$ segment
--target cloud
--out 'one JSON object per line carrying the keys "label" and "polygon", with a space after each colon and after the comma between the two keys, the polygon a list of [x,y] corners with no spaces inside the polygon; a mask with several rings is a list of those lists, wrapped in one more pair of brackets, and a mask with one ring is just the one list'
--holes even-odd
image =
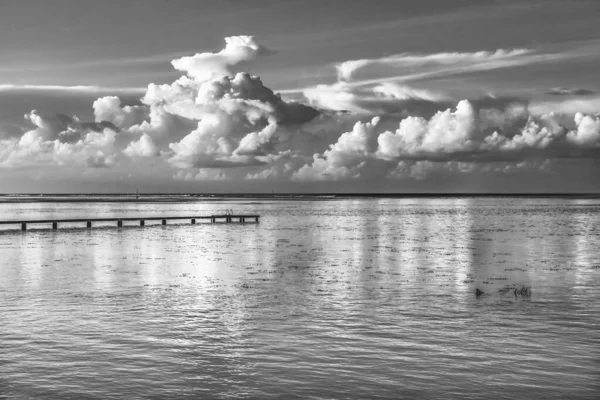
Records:
{"label": "cloud", "polygon": [[396,84],[392,82],[385,82],[372,88],[373,93],[378,94],[386,98],[392,98],[398,100],[408,100],[419,99],[432,102],[448,101],[449,97],[443,94],[421,89],[417,89],[403,85]]}
{"label": "cloud", "polygon": [[[293,182],[361,182],[365,185],[381,184],[394,179],[419,181],[454,175],[505,174],[525,171],[548,172],[557,159],[592,159],[600,156],[600,116],[600,97],[555,98],[551,101],[531,101],[513,97],[491,96],[465,98],[424,85],[398,83],[422,77],[493,69],[538,62],[555,56],[522,49],[467,53],[401,54],[378,59],[355,60],[339,65],[341,81],[306,88],[303,93],[308,104],[283,98],[263,83],[259,77],[239,70],[241,65],[270,52],[250,36],[227,37],[224,50],[174,59],[173,66],[186,74],[168,84],[150,83],[139,101],[126,101],[107,92],[101,92],[91,106],[93,122],[64,114],[46,115],[34,110],[24,115],[27,126],[0,139],[0,168],[39,168],[49,172],[53,168],[102,174],[117,170],[125,174],[137,171],[150,179],[160,176],[183,182],[212,181],[235,181],[260,186],[262,181]],[[364,74],[379,73],[378,68],[394,70],[393,81],[383,78],[363,78]]]}
{"label": "cloud", "polygon": [[[245,73],[234,73],[233,66],[270,52],[250,36],[226,37],[226,47],[218,53],[205,53],[173,60],[173,66],[188,73],[171,84],[150,84],[139,105],[123,105],[118,96],[99,97],[93,104],[95,123],[84,123],[75,118],[59,115],[53,118],[42,118],[34,111],[25,117],[38,128],[27,132],[19,139],[18,148],[8,153],[22,153],[23,148],[39,146],[37,153],[47,154],[49,158],[56,159],[54,141],[79,143],[90,148],[86,165],[90,167],[111,166],[117,163],[119,157],[109,153],[109,148],[98,149],[84,139],[93,132],[103,132],[104,127],[116,132],[110,151],[131,158],[141,158],[159,155],[175,168],[229,168],[265,165],[279,142],[279,132],[283,130],[288,134],[293,127],[310,121],[319,114],[318,110],[300,103],[285,101],[262,83],[258,77]],[[67,154],[66,148],[62,145],[61,154]]]}
{"label": "cloud", "polygon": [[549,101],[538,100],[532,101],[528,108],[529,112],[533,115],[540,115],[552,113],[573,115],[579,112],[587,114],[600,114],[600,96],[591,96],[591,95],[584,98],[579,97]]}
{"label": "cloud", "polygon": [[[379,130],[380,120],[376,118],[367,123],[357,122],[352,131],[342,134],[337,141],[321,154],[314,154],[312,161],[300,167],[291,177],[296,180],[311,181],[360,179],[366,176],[410,177],[416,179],[423,179],[429,174],[424,172],[436,167],[455,172],[505,172],[511,170],[508,165],[516,165],[522,168],[535,169],[544,161],[552,158],[593,157],[600,154],[600,118],[579,113],[575,115],[571,129],[562,125],[554,113],[535,117],[527,113],[526,108],[510,106],[500,109],[491,109],[463,100],[454,107],[436,113],[429,119],[417,116],[409,116],[400,120],[396,130]],[[483,165],[496,165],[491,170]]]}
{"label": "cloud", "polygon": [[52,117],[45,117],[34,110],[24,116],[35,127],[27,131],[19,138],[15,138],[2,141],[0,145],[0,167],[7,168],[76,165],[87,166],[93,168],[102,168],[114,166],[116,162],[116,156],[117,128],[109,122],[82,122],[77,118],[60,114]]}
{"label": "cloud", "polygon": [[196,172],[186,171],[180,170],[172,177],[176,180],[185,181],[222,181],[227,179],[227,175],[224,171],[217,169],[200,169]]}
{"label": "cloud", "polygon": [[597,147],[600,146],[600,117],[596,117],[585,115],[581,113],[577,113],[575,116],[576,129],[567,133],[567,139],[573,143],[582,146],[593,146]]}
{"label": "cloud", "polygon": [[419,89],[388,82],[370,87],[353,87],[344,81],[329,85],[322,84],[315,87],[305,89],[303,94],[313,106],[334,111],[346,111],[358,114],[408,114],[412,113],[427,114],[436,111],[442,107],[449,107],[451,98],[445,94],[428,90]]}
{"label": "cloud", "polygon": [[108,121],[117,127],[122,129],[126,129],[140,123],[148,118],[149,114],[149,108],[145,106],[122,106],[119,98],[115,96],[108,96],[96,99],[93,104],[94,114],[96,122]]}
{"label": "cloud", "polygon": [[399,127],[395,132],[384,132],[378,138],[378,156],[384,159],[391,159],[401,157],[402,155],[451,153],[456,152],[473,150],[475,147],[474,136],[476,132],[476,114],[472,104],[467,101],[460,101],[456,107],[455,112],[450,109],[437,113],[429,120],[419,117],[407,117],[400,122]]}
{"label": "cloud", "polygon": [[431,161],[427,160],[417,161],[402,161],[397,164],[395,168],[389,171],[386,178],[394,180],[404,180],[411,179],[422,181],[432,177],[432,176],[443,177],[454,176],[458,174],[488,174],[492,173],[499,174],[513,174],[526,171],[546,172],[551,172],[552,168],[552,162],[548,159],[542,160],[531,160],[514,163],[505,161],[484,163],[475,162],[453,161]]}
{"label": "cloud", "polygon": [[338,77],[340,81],[351,81],[360,70],[377,68],[378,71],[403,71],[403,75],[395,75],[393,80],[399,80],[403,77],[409,80],[421,77],[445,75],[471,71],[482,71],[519,66],[559,58],[559,55],[547,54],[535,54],[531,49],[515,49],[509,50],[499,49],[495,51],[461,52],[423,54],[403,53],[379,58],[350,60],[337,65]]}
{"label": "cloud", "polygon": [[189,76],[197,80],[205,80],[224,75],[231,75],[233,72],[231,68],[236,65],[242,62],[252,60],[261,55],[271,54],[271,51],[257,43],[253,36],[234,36],[225,38],[226,45],[225,48],[217,53],[199,53],[193,56],[188,56],[176,59],[171,62],[175,69],[185,72]]}
{"label": "cloud", "polygon": [[198,121],[196,128],[180,140],[168,145],[173,154],[170,161],[173,165],[184,168],[192,167],[237,166],[261,164],[255,157],[271,153],[280,127],[301,124],[313,119],[318,113],[316,109],[297,103],[285,102],[271,90],[263,85],[259,78],[245,73],[238,73],[233,76],[222,76],[199,82],[176,83],[171,89],[163,87],[160,92],[156,91],[151,98],[146,97],[145,101],[153,106],[159,104],[171,114]]}
{"label": "cloud", "polygon": [[560,96],[585,96],[594,94],[594,92],[590,90],[585,89],[569,88],[561,87],[557,87],[551,89],[546,92],[546,94]]}
{"label": "cloud", "polygon": [[388,160],[412,159],[481,160],[517,159],[526,155],[542,155],[565,156],[578,147],[597,147],[600,143],[600,125],[599,118],[587,115],[577,114],[574,119],[576,129],[570,130],[561,125],[554,114],[543,115],[538,118],[529,115],[521,126],[522,110],[505,109],[503,118],[498,118],[484,109],[476,110],[470,102],[465,100],[458,103],[455,109],[450,109],[436,113],[430,120],[419,117],[407,117],[401,121],[397,130],[384,132],[379,135],[377,157]]}
{"label": "cloud", "polygon": [[245,179],[252,180],[263,180],[270,179],[274,178],[278,176],[278,172],[276,168],[274,167],[269,167],[271,168],[263,169],[262,171],[255,173],[248,173],[245,177]]}
{"label": "cloud", "polygon": [[292,175],[292,179],[297,180],[311,181],[318,180],[337,180],[360,177],[360,171],[368,159],[374,145],[374,135],[375,129],[380,120],[377,116],[369,122],[363,123],[357,122],[351,131],[342,134],[335,144],[331,145],[329,150],[326,150],[322,155],[314,154],[312,165],[305,165]]}
{"label": "cloud", "polygon": [[150,157],[159,155],[159,150],[154,141],[148,134],[143,134],[139,140],[130,142],[126,149],[123,151],[127,156],[132,157]]}
{"label": "cloud", "polygon": [[61,92],[72,92],[95,93],[111,93],[134,94],[143,93],[146,89],[142,87],[111,87],[101,86],[79,85],[27,85],[5,84],[0,84],[0,92],[34,91]]}

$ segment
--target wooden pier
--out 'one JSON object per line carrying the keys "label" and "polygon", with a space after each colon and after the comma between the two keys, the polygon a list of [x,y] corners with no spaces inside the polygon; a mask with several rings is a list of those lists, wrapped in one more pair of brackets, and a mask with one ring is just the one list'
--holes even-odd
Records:
{"label": "wooden pier", "polygon": [[117,227],[123,227],[123,221],[139,221],[139,226],[145,226],[145,221],[161,221],[162,225],[167,225],[167,220],[190,220],[191,224],[196,224],[196,220],[210,220],[211,224],[220,221],[227,223],[237,222],[244,224],[249,221],[259,222],[260,215],[248,215],[218,214],[220,215],[200,216],[183,216],[161,217],[121,217],[99,218],[56,219],[36,220],[20,220],[0,221],[0,225],[21,225],[21,230],[26,232],[28,224],[51,224],[53,230],[58,229],[59,223],[86,223],[87,229],[92,228],[92,223],[97,222],[116,222]]}

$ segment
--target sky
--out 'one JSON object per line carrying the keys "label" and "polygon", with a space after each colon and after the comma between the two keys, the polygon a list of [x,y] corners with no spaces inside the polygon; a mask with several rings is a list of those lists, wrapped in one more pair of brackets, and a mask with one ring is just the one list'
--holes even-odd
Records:
{"label": "sky", "polygon": [[123,192],[230,193],[253,192],[356,192],[433,193],[600,192],[600,9],[596,0],[538,1],[436,0],[403,1],[313,0],[242,1],[224,0],[0,0],[0,193],[108,193]]}

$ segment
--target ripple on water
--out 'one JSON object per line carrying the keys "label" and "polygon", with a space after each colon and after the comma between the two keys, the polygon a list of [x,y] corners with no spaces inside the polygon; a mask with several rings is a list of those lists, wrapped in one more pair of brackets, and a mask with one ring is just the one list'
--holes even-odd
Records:
{"label": "ripple on water", "polygon": [[292,397],[315,398],[469,398],[522,396],[534,398],[596,398],[598,393],[600,300],[600,261],[597,255],[600,202],[550,199],[347,199],[231,202],[111,203],[13,203],[0,205],[0,220],[16,214],[31,216],[134,215],[210,213],[217,207],[262,214],[260,225],[188,224],[115,227],[38,229],[23,233],[4,229],[0,233],[0,345],[4,359],[0,369],[0,396],[23,398],[223,397],[246,398]]}

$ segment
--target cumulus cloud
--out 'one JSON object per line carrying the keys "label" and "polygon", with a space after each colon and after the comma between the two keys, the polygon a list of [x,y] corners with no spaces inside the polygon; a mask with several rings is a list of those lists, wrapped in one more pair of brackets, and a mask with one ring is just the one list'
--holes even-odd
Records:
{"label": "cumulus cloud", "polygon": [[270,167],[259,172],[253,173],[248,173],[245,177],[245,179],[252,180],[263,180],[270,179],[274,178],[278,176],[278,172],[276,168],[274,167]]}
{"label": "cumulus cloud", "polygon": [[292,175],[292,179],[299,180],[337,180],[360,177],[360,170],[365,165],[374,145],[375,136],[374,135],[376,126],[380,121],[379,117],[375,117],[369,122],[363,123],[357,122],[351,131],[342,134],[335,144],[331,145],[329,150],[326,150],[322,155],[314,154],[312,164],[303,166]]}
{"label": "cumulus cloud", "polygon": [[385,178],[396,180],[403,180],[407,179],[422,180],[428,179],[432,176],[445,177],[460,174],[487,174],[491,173],[500,174],[512,174],[527,171],[546,172],[551,172],[552,167],[550,159],[543,160],[526,160],[515,163],[503,161],[499,161],[486,163],[457,161],[438,161],[422,160],[416,161],[404,160],[398,163],[395,168],[390,170]]}
{"label": "cumulus cloud", "polygon": [[[5,165],[15,165],[15,159],[25,160],[23,155],[33,152],[54,160],[63,159],[68,150],[63,143],[86,147],[87,160],[86,165],[90,167],[107,167],[117,164],[119,152],[132,159],[160,155],[171,165],[177,168],[225,168],[256,165],[263,165],[269,161],[279,140],[279,132],[285,129],[288,136],[292,127],[308,122],[320,113],[315,108],[299,103],[286,101],[263,84],[259,77],[244,73],[236,73],[232,70],[236,65],[270,53],[251,36],[226,37],[226,47],[219,52],[198,54],[173,60],[174,67],[187,73],[171,84],[150,84],[139,105],[124,105],[117,96],[108,96],[97,99],[92,105],[96,122],[84,123],[73,117],[61,115],[44,119],[34,110],[25,118],[36,127],[22,135],[18,141],[3,143],[3,160]],[[98,132],[106,132],[108,128],[114,133],[112,143],[98,146],[93,139]],[[195,179],[210,175],[196,174]]]}
{"label": "cumulus cloud", "polygon": [[[553,150],[555,155],[564,154],[577,147],[598,145],[600,127],[599,118],[577,113],[574,120],[577,129],[569,130],[560,124],[554,114],[542,115],[539,119],[529,115],[522,126],[517,127],[514,122],[520,121],[519,114],[512,114],[507,117],[488,119],[491,114],[485,110],[477,110],[466,100],[458,103],[455,109],[450,109],[437,113],[429,120],[419,117],[409,117],[402,120],[395,132],[387,131],[379,135],[377,156],[387,160],[407,158],[438,159],[495,159],[520,157],[524,151],[530,154],[546,149]],[[491,127],[495,129],[490,133],[486,133],[481,126]]]}
{"label": "cumulus cloud", "polygon": [[193,56],[188,56],[176,59],[171,62],[175,69],[185,72],[189,76],[197,80],[207,80],[217,76],[228,75],[232,74],[232,67],[245,61],[250,61],[261,55],[265,55],[271,53],[271,51],[257,43],[253,36],[234,36],[225,38],[226,45],[224,49],[216,53],[199,53]]}
{"label": "cumulus cloud", "polygon": [[593,146],[597,147],[600,146],[600,118],[582,114],[578,112],[575,116],[576,129],[567,133],[567,139],[576,144],[582,146]]}
{"label": "cumulus cloud", "polygon": [[173,165],[184,168],[191,167],[205,167],[255,165],[260,163],[256,157],[270,153],[277,139],[277,135],[279,127],[301,124],[314,118],[318,113],[315,109],[298,103],[286,102],[263,84],[260,78],[244,73],[238,73],[233,76],[223,76],[187,85],[184,92],[178,82],[171,92],[163,87],[163,93],[154,95],[151,104],[162,103],[164,108],[172,114],[198,121],[196,128],[180,140],[169,145],[172,154],[170,161]]}
{"label": "cumulus cloud", "polygon": [[109,167],[114,165],[116,158],[114,154],[117,133],[117,129],[112,123],[105,121],[99,123],[91,122],[82,122],[78,118],[60,114],[52,117],[45,117],[34,110],[23,117],[35,127],[27,131],[19,138],[6,139],[1,143],[0,162],[0,167],[11,168],[29,166],[60,165],[77,164],[93,167]]}
{"label": "cumulus cloud", "polygon": [[227,179],[227,175],[223,170],[215,169],[200,169],[195,172],[179,170],[173,177],[175,180],[186,181],[222,181]]}
{"label": "cumulus cloud", "polygon": [[[537,62],[552,56],[524,49],[466,53],[402,54],[376,59],[354,60],[338,65],[340,81],[304,89],[307,104],[283,98],[264,84],[258,76],[238,71],[242,65],[270,52],[250,36],[227,37],[225,49],[172,60],[173,66],[186,74],[169,84],[149,84],[139,102],[126,104],[117,96],[100,96],[92,105],[93,121],[82,121],[78,117],[61,114],[48,116],[34,110],[24,116],[28,128],[0,139],[0,168],[45,167],[109,168],[160,167],[164,175],[183,182],[234,180],[262,181],[267,180],[304,182],[403,179],[423,180],[446,174],[514,173],[521,171],[549,171],[553,159],[595,157],[600,153],[600,116],[600,101],[594,96],[530,102],[511,97],[455,98],[455,94],[398,83],[422,77],[500,68]],[[357,80],[358,76],[375,68],[385,68],[395,71],[391,79],[378,78]],[[562,94],[577,96],[576,91]]]}
{"label": "cumulus cloud", "polygon": [[105,96],[107,97],[98,98],[92,105],[96,122],[109,122],[118,128],[125,129],[129,128],[148,118],[149,114],[149,111],[148,107],[142,106],[122,106],[121,99],[115,96]]}
{"label": "cumulus cloud", "polygon": [[125,154],[130,157],[149,157],[158,155],[159,150],[154,141],[148,134],[143,134],[139,140],[130,142],[126,149],[124,151]]}
{"label": "cumulus cloud", "polygon": [[408,117],[402,120],[396,132],[383,132],[378,139],[379,148],[378,155],[384,159],[397,158],[403,155],[434,153],[449,153],[472,150],[474,146],[474,136],[476,128],[476,119],[474,107],[467,101],[460,101],[456,107],[455,112],[450,109],[437,113],[429,120],[419,117]]}
{"label": "cumulus cloud", "polygon": [[[436,113],[430,118],[411,116],[401,119],[396,130],[377,131],[379,119],[366,123],[357,123],[352,131],[342,134],[336,143],[321,154],[315,154],[312,161],[299,168],[292,178],[298,180],[318,181],[327,180],[356,179],[368,172],[368,165],[374,165],[389,177],[410,177],[416,179],[424,179],[432,169],[459,172],[505,172],[514,170],[510,165],[537,170],[550,157],[561,158],[589,152],[600,148],[600,118],[579,113],[575,115],[572,130],[562,125],[555,114],[551,114],[535,117],[527,114],[525,109],[510,107],[501,110],[481,108],[464,99],[454,107]],[[382,160],[385,164],[374,164],[374,160]],[[494,165],[492,169],[483,166]]]}

